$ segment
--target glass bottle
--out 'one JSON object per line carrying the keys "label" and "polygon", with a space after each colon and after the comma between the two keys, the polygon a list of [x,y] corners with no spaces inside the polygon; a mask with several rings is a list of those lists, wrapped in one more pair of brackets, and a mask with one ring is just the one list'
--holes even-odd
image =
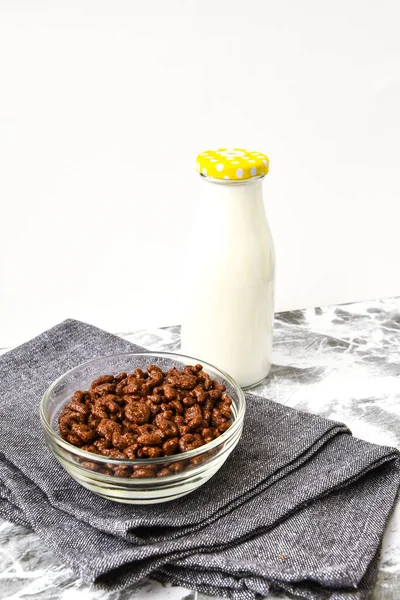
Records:
{"label": "glass bottle", "polygon": [[182,350],[188,355],[207,361],[230,374],[243,387],[253,386],[267,376],[271,367],[273,330],[275,262],[274,245],[264,208],[262,187],[264,178],[269,169],[269,159],[265,154],[236,148],[232,150],[222,149],[201,153],[197,159],[197,169],[201,176],[199,201],[187,252],[185,275],[185,312],[182,327]]}

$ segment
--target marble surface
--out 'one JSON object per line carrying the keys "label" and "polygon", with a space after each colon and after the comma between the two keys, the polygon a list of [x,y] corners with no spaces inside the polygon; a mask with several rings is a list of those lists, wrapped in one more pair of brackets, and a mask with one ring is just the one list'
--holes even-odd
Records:
{"label": "marble surface", "polygon": [[[274,339],[274,364],[269,377],[251,391],[287,405],[345,422],[356,436],[375,443],[400,447],[400,297],[345,305],[285,312],[276,315]],[[140,587],[119,592],[107,592],[86,586],[67,568],[57,562],[35,533],[25,528],[0,520],[0,599],[76,600],[204,600],[210,597],[184,589],[146,581]],[[398,504],[392,516],[385,535],[378,579],[371,600],[398,600],[400,596],[400,508]],[[178,350],[180,343],[180,327],[169,327],[119,335],[151,350]],[[269,595],[268,600],[276,597]]]}

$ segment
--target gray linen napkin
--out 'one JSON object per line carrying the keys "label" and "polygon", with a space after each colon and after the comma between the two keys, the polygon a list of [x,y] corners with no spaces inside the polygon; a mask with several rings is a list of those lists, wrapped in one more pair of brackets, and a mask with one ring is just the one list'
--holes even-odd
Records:
{"label": "gray linen napkin", "polygon": [[47,450],[41,429],[38,412],[41,396],[52,381],[68,369],[90,358],[120,352],[142,350],[126,341],[86,324],[69,320],[0,357],[0,516],[32,527],[60,558],[87,581],[108,587],[123,588],[149,576],[206,592],[241,599],[260,598],[272,589],[281,589],[310,600],[365,600],[373,586],[382,535],[399,487],[400,469],[397,451],[355,439],[344,425],[295,410],[249,394],[243,436],[237,447],[220,471],[195,493],[170,503],[150,506],[116,504],[96,496],[73,481]]}

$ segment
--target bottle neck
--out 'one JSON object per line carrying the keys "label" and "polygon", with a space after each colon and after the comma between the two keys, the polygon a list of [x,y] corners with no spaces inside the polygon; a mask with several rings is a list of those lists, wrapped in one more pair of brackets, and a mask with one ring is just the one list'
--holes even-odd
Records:
{"label": "bottle neck", "polygon": [[229,182],[213,180],[202,177],[199,185],[200,191],[200,210],[208,209],[211,219],[222,211],[227,212],[234,210],[249,214],[256,209],[263,206],[263,189],[262,185],[264,177],[256,178],[242,182]]}

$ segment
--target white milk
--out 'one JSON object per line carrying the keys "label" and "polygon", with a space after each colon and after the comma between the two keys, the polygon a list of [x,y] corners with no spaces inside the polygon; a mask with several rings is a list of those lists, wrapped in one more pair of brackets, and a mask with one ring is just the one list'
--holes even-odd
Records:
{"label": "white milk", "polygon": [[182,352],[209,362],[227,372],[243,387],[252,385],[263,379],[270,370],[272,349],[274,302],[274,267],[275,261],[273,241],[263,206],[262,187],[263,178],[250,179],[242,182],[225,182],[202,177],[200,188],[199,208],[194,220],[194,227],[189,244],[185,273],[186,307],[182,331]]}

